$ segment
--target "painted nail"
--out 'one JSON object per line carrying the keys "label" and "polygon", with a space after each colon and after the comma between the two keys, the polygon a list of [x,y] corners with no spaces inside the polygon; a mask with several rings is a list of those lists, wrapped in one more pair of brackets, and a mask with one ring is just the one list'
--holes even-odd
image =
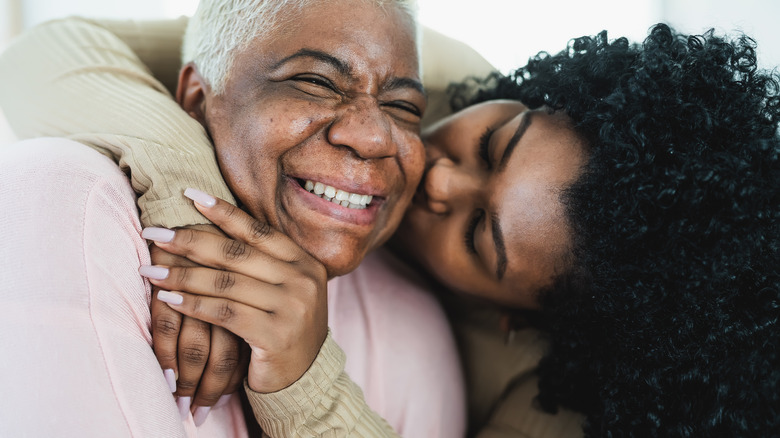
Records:
{"label": "painted nail", "polygon": [[229,403],[232,397],[232,394],[227,394],[220,397],[220,398],[214,406],[214,408],[220,408],[225,405]]}
{"label": "painted nail", "polygon": [[191,397],[179,397],[177,401],[177,405],[181,416],[183,420],[187,419],[190,413]]}
{"label": "painted nail", "polygon": [[161,290],[157,292],[157,299],[163,302],[174,305],[178,305],[182,304],[183,300],[183,296],[179,294],[167,291]]}
{"label": "painted nail", "polygon": [[149,227],[142,230],[142,237],[148,240],[153,240],[153,241],[166,243],[172,241],[175,235],[175,231],[165,228],[153,227]]}
{"label": "painted nail", "polygon": [[193,417],[194,423],[196,427],[201,426],[205,421],[211,409],[211,407],[206,406],[196,407]]}
{"label": "painted nail", "polygon": [[166,279],[169,274],[168,268],[161,267],[157,266],[140,266],[139,271],[140,275],[151,279],[162,280]]}
{"label": "painted nail", "polygon": [[216,203],[216,199],[210,195],[202,191],[192,188],[187,188],[184,192],[185,196],[199,204],[205,207],[213,207]]}
{"label": "painted nail", "polygon": [[175,373],[173,369],[165,369],[164,372],[164,376],[167,383],[171,392],[172,393],[176,392],[176,382]]}

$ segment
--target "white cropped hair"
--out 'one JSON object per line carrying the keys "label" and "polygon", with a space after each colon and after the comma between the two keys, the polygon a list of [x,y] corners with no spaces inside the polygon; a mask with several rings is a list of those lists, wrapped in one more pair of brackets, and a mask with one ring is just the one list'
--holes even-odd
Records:
{"label": "white cropped hair", "polygon": [[[278,26],[286,24],[305,8],[315,5],[340,0],[201,0],[195,13],[189,20],[182,46],[182,65],[191,62],[195,64],[200,75],[210,86],[213,93],[220,94],[224,91],[225,83],[236,56],[257,38],[262,38],[275,31]],[[394,5],[407,14],[414,22],[419,67],[421,54],[421,29],[417,20],[417,0],[362,0],[380,7]]]}

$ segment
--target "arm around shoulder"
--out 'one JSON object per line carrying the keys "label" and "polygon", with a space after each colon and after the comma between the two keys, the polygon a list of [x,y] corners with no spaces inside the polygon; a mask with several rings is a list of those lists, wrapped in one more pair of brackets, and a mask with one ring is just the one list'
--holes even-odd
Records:
{"label": "arm around shoulder", "polygon": [[14,87],[0,87],[0,103],[12,128],[20,138],[46,136],[67,137],[93,147],[116,161],[130,175],[134,190],[141,195],[139,199],[143,224],[171,227],[203,223],[208,223],[181,194],[186,187],[195,187],[232,202],[233,198],[219,172],[212,146],[203,127],[181,109],[163,85],[153,77],[132,50],[111,32],[87,20],[76,18],[69,18],[49,22],[35,27],[19,38],[0,55],[0,80]]}

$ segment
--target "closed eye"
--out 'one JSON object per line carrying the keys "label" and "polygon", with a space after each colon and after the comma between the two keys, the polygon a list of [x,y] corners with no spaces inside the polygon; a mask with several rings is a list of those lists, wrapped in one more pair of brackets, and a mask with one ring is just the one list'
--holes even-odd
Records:
{"label": "closed eye", "polygon": [[488,170],[492,169],[492,164],[490,158],[489,150],[490,140],[495,130],[494,128],[488,127],[485,131],[480,137],[477,150],[478,154],[478,158],[482,161],[487,165]]}
{"label": "closed eye", "polygon": [[341,94],[335,86],[331,81],[321,76],[315,75],[299,75],[290,79],[296,82],[302,83],[305,88],[304,92],[308,92],[308,88],[320,88],[326,90],[330,92],[334,92],[338,94]]}
{"label": "closed eye", "polygon": [[474,215],[468,223],[464,236],[464,242],[467,249],[469,253],[474,255],[478,254],[476,249],[476,245],[474,240],[476,229],[480,222],[485,216],[485,211],[480,209],[476,210]]}
{"label": "closed eye", "polygon": [[383,103],[384,106],[400,109],[418,117],[421,117],[421,111],[414,105],[407,102],[399,101],[394,101]]}
{"label": "closed eye", "polygon": [[410,126],[418,127],[422,116],[422,111],[415,105],[409,102],[400,100],[393,101],[381,102],[384,111],[395,119]]}

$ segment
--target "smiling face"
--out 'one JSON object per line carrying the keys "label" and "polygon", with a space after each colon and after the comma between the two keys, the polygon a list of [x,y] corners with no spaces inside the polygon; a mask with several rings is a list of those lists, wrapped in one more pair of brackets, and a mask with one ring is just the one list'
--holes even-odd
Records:
{"label": "smiling face", "polygon": [[[253,41],[247,49],[238,54],[222,94],[212,94],[193,68],[183,70],[178,95],[183,107],[203,122],[212,138],[223,176],[245,210],[257,218],[264,218],[325,264],[331,277],[354,270],[367,252],[383,243],[396,228],[413,195],[424,168],[424,151],[419,135],[420,118],[427,102],[419,78],[414,24],[407,14],[390,5],[383,9],[362,0],[339,0],[319,3],[299,13],[266,38]],[[198,99],[198,87],[202,88],[202,99]]]}
{"label": "smiling face", "polygon": [[393,242],[443,284],[454,291],[475,295],[505,306],[530,309],[538,307],[536,294],[549,284],[570,249],[570,235],[560,198],[561,191],[576,180],[585,161],[584,143],[577,136],[565,116],[541,110],[530,111],[517,101],[490,101],[461,111],[431,127],[423,136],[427,148],[428,170],[418,192]]}

